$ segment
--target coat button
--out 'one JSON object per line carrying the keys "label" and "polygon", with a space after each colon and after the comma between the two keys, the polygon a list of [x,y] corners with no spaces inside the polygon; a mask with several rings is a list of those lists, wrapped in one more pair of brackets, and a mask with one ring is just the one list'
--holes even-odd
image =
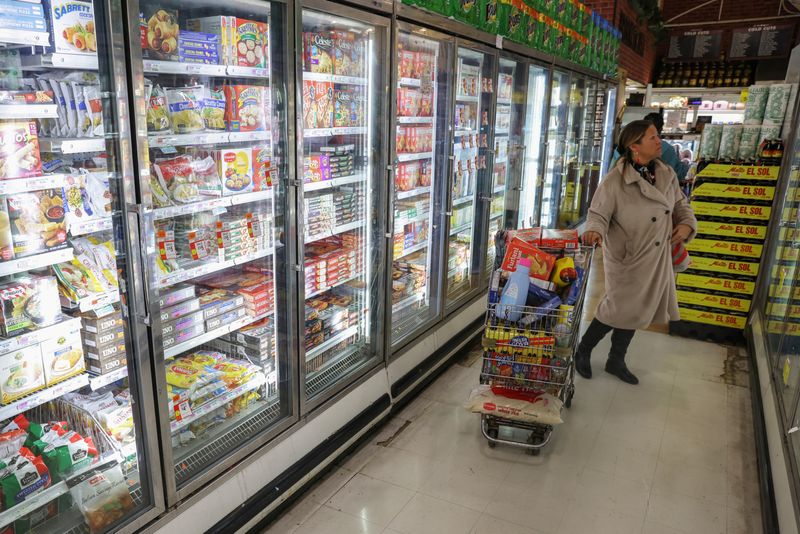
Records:
{"label": "coat button", "polygon": [[670,214],[670,210],[666,210],[665,213],[665,214],[669,215],[667,214]]}
{"label": "coat button", "polygon": [[656,217],[652,217],[652,222],[657,222],[657,218]]}
{"label": "coat button", "polygon": [[657,241],[655,242],[655,246],[658,246],[656,247],[660,246],[660,242],[658,241]]}

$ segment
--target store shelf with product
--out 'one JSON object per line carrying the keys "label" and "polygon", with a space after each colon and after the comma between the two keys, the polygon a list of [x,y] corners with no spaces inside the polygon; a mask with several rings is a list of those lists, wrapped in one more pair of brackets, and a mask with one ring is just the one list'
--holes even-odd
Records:
{"label": "store shelf with product", "polygon": [[397,302],[392,305],[392,312],[396,313],[412,305],[425,299],[426,295],[424,292],[418,292]]}
{"label": "store shelf with product", "polygon": [[275,252],[273,248],[268,249],[248,254],[232,259],[226,261],[206,263],[200,262],[201,265],[182,268],[176,271],[163,276],[158,279],[157,284],[158,288],[165,288],[185,281],[194,279],[206,275],[225,270],[238,265],[242,265],[256,260],[270,256]]}
{"label": "store shelf with product", "polygon": [[263,385],[265,379],[261,376],[256,376],[244,384],[235,388],[216,398],[190,411],[190,414],[170,422],[170,431],[174,433],[188,426],[192,423],[212,413],[216,410],[223,407],[231,401],[249,392],[256,390]]}
{"label": "store shelf with product", "polygon": [[39,147],[42,152],[69,154],[78,154],[94,152],[102,152],[106,150],[106,138],[88,138],[84,139],[72,138],[50,138],[44,137],[39,139]]}
{"label": "store shelf with product", "polygon": [[395,260],[403,258],[415,252],[426,249],[429,245],[428,240],[421,242],[412,246],[401,250],[399,254],[394,255]]}
{"label": "store shelf with product", "polygon": [[397,124],[429,124],[433,123],[433,117],[427,116],[412,117],[410,116],[397,116]]}
{"label": "store shelf with product", "polygon": [[336,84],[366,86],[368,83],[368,79],[362,77],[346,76],[320,72],[310,72],[304,71],[302,74],[304,80],[319,82],[328,82]]}
{"label": "store shelf with product", "polygon": [[171,218],[206,211],[210,211],[232,206],[272,200],[274,193],[273,188],[269,189],[247,193],[242,193],[224,197],[216,197],[192,203],[161,208],[157,208],[153,210],[153,215],[156,220]]}
{"label": "store shelf with product", "polygon": [[22,66],[23,70],[32,71],[42,71],[56,68],[61,69],[88,70],[98,71],[98,63],[97,56],[88,54],[85,55],[54,53],[52,54],[22,56]]}
{"label": "store shelf with product", "polygon": [[307,182],[303,184],[303,189],[305,193],[331,188],[334,188],[363,182],[364,178],[365,178],[363,174],[355,174],[339,178],[335,178],[313,182]]}
{"label": "store shelf with product", "polygon": [[415,197],[423,195],[429,195],[432,190],[431,186],[426,186],[404,191],[396,191],[396,200],[402,200]]}
{"label": "store shelf with product", "polygon": [[434,155],[432,152],[425,152],[421,153],[401,153],[397,154],[397,158],[398,162],[407,162],[426,159],[432,159]]}

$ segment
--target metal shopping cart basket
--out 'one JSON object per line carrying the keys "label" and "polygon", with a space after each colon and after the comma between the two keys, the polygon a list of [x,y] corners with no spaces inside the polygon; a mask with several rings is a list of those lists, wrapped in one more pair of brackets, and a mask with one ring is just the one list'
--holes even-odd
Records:
{"label": "metal shopping cart basket", "polygon": [[[562,406],[570,407],[574,393],[574,354],[579,338],[580,323],[594,248],[581,246],[577,251],[542,249],[552,254],[560,256],[566,254],[572,255],[576,266],[584,269],[581,284],[574,304],[555,307],[503,307],[500,313],[491,293],[487,307],[482,345],[484,350],[481,383],[490,386],[501,395],[517,396],[549,394],[559,400]],[[481,414],[481,431],[491,447],[499,443],[525,448],[530,454],[537,455],[550,439],[554,426],[506,416]],[[502,426],[527,431],[527,440],[520,441],[498,437]],[[495,271],[493,277],[499,277],[499,271]],[[515,321],[507,320],[513,316]]]}

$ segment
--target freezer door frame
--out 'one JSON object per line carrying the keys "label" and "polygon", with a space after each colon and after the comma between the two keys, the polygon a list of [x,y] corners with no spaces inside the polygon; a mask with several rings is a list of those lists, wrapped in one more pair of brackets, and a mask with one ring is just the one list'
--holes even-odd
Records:
{"label": "freezer door frame", "polygon": [[[397,89],[399,80],[397,56],[392,57],[390,83],[390,94],[391,106],[389,132],[394,132],[390,136],[389,188],[387,194],[387,238],[386,301],[385,325],[392,324],[392,306],[390,302],[392,291],[392,272],[391,265],[394,260],[393,250],[395,192],[395,177],[399,163],[396,148],[397,108],[397,99],[391,91]],[[387,364],[402,353],[405,348],[419,339],[426,333],[439,325],[443,317],[442,312],[445,297],[444,288],[440,286],[438,298],[439,308],[436,313],[431,315],[432,319],[422,324],[402,337],[397,344],[393,345],[391,328],[385,328],[385,350]],[[425,26],[393,17],[391,50],[398,51],[400,32],[416,33],[419,29],[425,32],[424,37],[449,45],[453,54],[456,50],[456,37]],[[429,272],[429,278],[440,280],[445,269],[442,259],[445,253],[446,237],[443,217],[438,223],[441,237],[438,250],[430,249],[430,253],[439,255],[438,272]],[[448,151],[443,160],[445,164],[444,175],[448,181],[452,167],[452,152],[453,136],[451,127],[443,132]],[[432,181],[431,210],[437,209],[436,201],[440,201],[443,212],[449,197],[447,189],[444,198],[436,198],[436,187],[442,185]],[[450,126],[453,121],[453,105],[444,110],[448,118],[447,122]],[[445,97],[449,99],[452,95],[454,84],[449,83]],[[429,240],[433,238],[433,228],[429,228]]]}
{"label": "freezer door frame", "polygon": [[[141,338],[150,343],[152,375],[154,385],[155,421],[158,427],[162,463],[161,470],[168,509],[204,487],[242,460],[263,447],[299,420],[295,392],[288,401],[289,413],[264,432],[239,445],[235,451],[189,480],[181,488],[177,487],[168,410],[164,400],[167,390],[166,378],[163,368],[165,361],[158,318],[152,315],[158,301],[158,291],[150,278],[147,258],[156,254],[156,246],[152,230],[154,222],[151,206],[151,194],[148,183],[149,170],[139,168],[139,199],[129,198],[128,208],[135,217],[128,217],[131,224],[129,239],[143,247],[139,260],[143,271],[141,291],[137,291],[137,301],[143,306],[137,318]],[[129,86],[136,97],[132,111],[132,123],[136,125],[135,156],[137,162],[147,161],[147,145],[138,140],[147,138],[144,95],[144,71],[139,33],[139,0],[129,0],[127,4]],[[294,93],[293,71],[289,68],[286,74],[287,152],[287,176],[282,177],[286,191],[284,208],[285,218],[284,225],[288,241],[284,247],[287,265],[293,265],[295,260],[293,241],[295,218],[291,188],[294,178],[294,153],[289,142],[293,135]],[[289,390],[297,391],[297,374],[295,370],[297,327],[292,300],[287,298],[287,337],[291,343],[287,348]],[[284,5],[288,34],[284,55],[284,64],[291,65],[294,60],[291,50],[293,11],[287,0],[271,0],[271,4]],[[263,9],[267,3],[254,0],[236,0],[236,4],[247,5],[253,9]],[[287,273],[288,294],[293,294],[292,287],[296,279]]]}
{"label": "freezer door frame", "polygon": [[[471,262],[473,267],[470,276],[479,280],[474,288],[453,300],[447,300],[447,268],[442,268],[442,281],[444,305],[441,320],[456,313],[461,306],[488,289],[489,280],[483,278],[486,256],[484,248],[488,243],[483,243],[476,249],[478,243],[484,241],[480,237],[486,237],[488,230],[488,215],[491,198],[491,179],[485,179],[475,185],[475,208],[473,227]],[[457,76],[458,68],[459,50],[462,48],[486,54],[494,60],[490,77],[493,82],[497,79],[499,60],[498,49],[466,38],[456,37],[455,50],[453,56],[452,71]],[[450,232],[450,216],[453,210],[452,180],[453,176],[452,162],[454,158],[454,139],[451,133],[450,157],[451,164],[449,169],[447,195],[445,205],[447,209],[443,212],[446,244],[449,244]],[[497,92],[495,87],[492,93],[489,109],[489,118],[490,130],[487,134],[487,143],[489,147],[494,147],[494,130]],[[454,119],[457,81],[451,88],[451,132]],[[487,171],[494,168],[494,150],[487,150]],[[443,252],[446,256],[449,250],[449,246]],[[476,266],[476,252],[479,258]]]}
{"label": "freezer door frame", "polygon": [[[316,397],[308,398],[306,390],[306,363],[304,346],[298,344],[304,331],[298,327],[297,373],[299,412],[301,418],[308,418],[313,411],[354,388],[374,372],[377,367],[385,364],[386,355],[385,310],[378,309],[375,313],[374,338],[372,342],[376,352],[371,359],[350,372],[345,379],[326,389]],[[303,11],[308,10],[343,18],[373,26],[383,34],[384,50],[380,51],[383,66],[378,87],[385,96],[390,94],[392,30],[393,17],[361,10],[356,7],[336,3],[326,0],[306,0],[294,2],[294,41],[295,51],[302,51]],[[302,115],[299,111],[302,104],[302,62],[295,59],[294,118],[295,132],[296,176],[302,177],[303,132]],[[298,225],[296,232],[296,292],[298,303],[295,319],[298,325],[305,325],[305,303],[304,260],[305,238],[302,226]],[[388,270],[386,241],[388,233],[387,216],[380,210],[386,206],[386,199],[378,198],[378,218],[378,235],[383,236],[384,249],[379,267]],[[375,172],[383,175],[381,182],[385,184],[391,175],[388,163],[390,145],[385,141],[380,156],[375,161]],[[378,307],[385,306],[387,296],[384,272],[375,274],[375,301]],[[302,178],[295,180],[296,188],[296,210],[298,221],[303,215],[302,205],[304,194]],[[379,133],[388,131],[390,106],[386,106],[385,112],[376,118],[375,130]],[[388,196],[388,187],[378,192]],[[369,175],[366,182],[369,186],[374,177]],[[366,228],[370,232],[370,221],[368,217]]]}
{"label": "freezer door frame", "polygon": [[[550,123],[552,108],[553,83],[556,72],[566,73],[568,77],[568,86],[571,86],[573,72],[563,67],[556,68],[555,66],[551,66],[549,70],[549,80],[547,95],[547,104],[546,127],[545,136],[546,140],[544,144],[545,148],[542,170],[542,188],[538,200],[538,214],[536,226],[541,226],[543,202],[547,173],[547,162],[549,157],[551,144],[557,141],[550,139]],[[556,210],[552,215],[553,223],[557,225],[560,200],[561,195],[560,190],[562,176],[559,180],[557,191],[553,191],[558,194],[555,202]],[[565,134],[565,145],[568,132],[568,130]]]}

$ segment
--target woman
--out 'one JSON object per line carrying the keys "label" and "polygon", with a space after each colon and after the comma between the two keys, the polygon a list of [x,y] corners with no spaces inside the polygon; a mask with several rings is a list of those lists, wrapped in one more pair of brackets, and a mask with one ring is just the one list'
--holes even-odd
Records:
{"label": "woman", "polygon": [[632,121],[621,131],[619,145],[623,155],[609,174],[602,181],[593,198],[582,240],[586,245],[604,245],[605,294],[598,307],[596,315],[579,344],[575,358],[576,371],[585,378],[591,378],[590,356],[592,350],[609,331],[613,330],[611,351],[604,370],[631,384],[637,384],[638,380],[625,365],[626,352],[636,329],[679,319],[679,314],[671,254],[672,244],[690,240],[696,232],[696,220],[686,198],[681,191],[674,171],[660,160],[662,145],[656,128],[649,120]]}

